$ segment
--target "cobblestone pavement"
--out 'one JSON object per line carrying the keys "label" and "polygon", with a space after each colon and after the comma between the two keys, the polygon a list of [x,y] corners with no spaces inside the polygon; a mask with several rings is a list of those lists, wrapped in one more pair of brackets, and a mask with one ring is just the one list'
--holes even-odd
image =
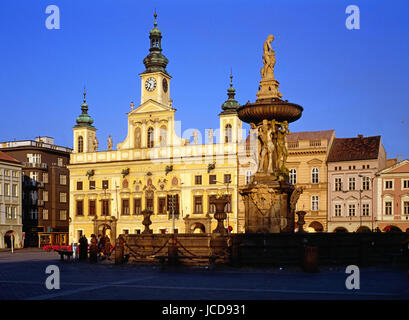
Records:
{"label": "cobblestone pavement", "polygon": [[[56,252],[44,252],[37,249],[24,249],[11,252],[0,251],[0,299],[34,300],[53,299],[84,300],[88,299],[153,300],[264,300],[321,299],[330,300],[381,299],[396,300],[409,299],[409,284],[406,270],[392,267],[360,268],[360,290],[347,290],[345,284],[346,277],[345,267],[321,267],[318,273],[305,273],[297,268],[270,268],[266,269],[248,268],[233,269],[229,268],[217,268],[211,271],[205,268],[162,269],[158,266],[143,266],[135,264],[114,265],[112,261],[106,261],[96,264],[85,262],[61,262]],[[48,275],[44,271],[49,264],[59,266],[61,288],[57,290],[48,290],[44,284]]]}

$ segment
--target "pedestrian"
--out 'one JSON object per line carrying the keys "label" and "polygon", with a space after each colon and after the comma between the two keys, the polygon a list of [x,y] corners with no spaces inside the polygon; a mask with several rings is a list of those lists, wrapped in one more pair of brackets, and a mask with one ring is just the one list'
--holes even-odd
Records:
{"label": "pedestrian", "polygon": [[108,259],[109,260],[110,260],[111,248],[110,248],[111,246],[110,239],[107,234],[105,237],[105,243],[104,254]]}
{"label": "pedestrian", "polygon": [[105,256],[104,255],[105,241],[105,236],[101,236],[99,243],[99,252],[101,257]]}
{"label": "pedestrian", "polygon": [[92,233],[91,237],[90,254],[90,262],[93,263],[97,262],[98,250],[97,239],[94,233],[93,235]]}

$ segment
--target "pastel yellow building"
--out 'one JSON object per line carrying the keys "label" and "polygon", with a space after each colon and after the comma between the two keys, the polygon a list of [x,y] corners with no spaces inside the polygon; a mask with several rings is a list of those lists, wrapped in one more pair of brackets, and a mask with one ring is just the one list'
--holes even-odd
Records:
{"label": "pastel yellow building", "polygon": [[327,219],[328,205],[327,194],[328,190],[327,167],[327,158],[335,137],[334,129],[325,131],[297,132],[287,135],[287,142],[288,151],[287,166],[289,173],[289,182],[299,187],[305,188],[297,203],[296,210],[306,211],[304,230],[310,232],[327,231]]}
{"label": "pastel yellow building", "polygon": [[222,106],[222,111],[219,115],[221,127],[216,130],[209,129],[204,140],[199,132],[194,130],[182,135],[180,131],[180,123],[175,120],[176,110],[172,107],[171,90],[171,76],[166,72],[167,59],[162,53],[161,43],[162,33],[157,27],[155,15],[155,26],[150,32],[150,54],[143,60],[146,70],[141,73],[141,101],[139,106],[135,108],[133,102],[127,117],[128,133],[126,139],[114,147],[110,136],[106,150],[100,150],[92,118],[88,114],[88,106],[84,95],[84,102],[81,107],[82,113],[76,120],[77,124],[73,128],[73,151],[68,168],[70,172],[70,223],[69,232],[70,242],[79,240],[80,235],[86,235],[107,233],[113,239],[121,233],[138,233],[144,230],[142,211],[148,209],[153,211],[151,228],[154,233],[179,232],[183,233],[198,232],[213,232],[217,223],[212,214],[216,210],[211,200],[219,193],[229,194],[230,200],[225,209],[229,213],[225,226],[230,225],[234,232],[241,232],[244,228],[238,224],[238,147],[242,139],[242,124],[237,115],[238,102],[234,99],[235,91],[231,84],[228,90],[228,99]]}

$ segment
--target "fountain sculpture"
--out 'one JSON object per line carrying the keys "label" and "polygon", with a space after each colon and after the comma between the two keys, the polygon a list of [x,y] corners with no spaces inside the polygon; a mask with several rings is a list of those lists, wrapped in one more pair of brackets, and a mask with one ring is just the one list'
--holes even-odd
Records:
{"label": "fountain sculpture", "polygon": [[289,123],[297,120],[301,117],[303,108],[299,105],[282,100],[282,94],[278,91],[279,83],[274,77],[275,53],[271,46],[274,39],[274,35],[269,35],[263,46],[263,61],[264,65],[261,71],[261,79],[257,99],[255,103],[248,102],[244,105],[238,108],[238,115],[241,120],[249,124],[257,137],[257,171],[252,177],[250,183],[240,189],[245,205],[245,233],[267,233],[294,232],[294,221],[295,205],[302,192],[302,188],[296,188],[289,183],[286,161],[288,152],[286,147],[285,138],[289,131]]}

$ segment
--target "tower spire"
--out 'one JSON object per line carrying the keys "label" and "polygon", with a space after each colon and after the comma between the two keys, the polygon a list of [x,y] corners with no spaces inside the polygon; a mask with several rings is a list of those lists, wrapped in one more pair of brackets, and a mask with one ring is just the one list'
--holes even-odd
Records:
{"label": "tower spire", "polygon": [[157,14],[155,8],[154,19],[154,28],[150,30],[149,34],[150,44],[150,50],[149,48],[150,53],[144,58],[143,62],[146,68],[145,72],[142,73],[161,72],[167,74],[166,67],[168,63],[168,59],[162,54],[162,50],[161,45],[162,34],[161,30],[157,28]]}
{"label": "tower spire", "polygon": [[86,102],[86,92],[85,87],[84,85],[83,98],[83,103],[81,106],[82,113],[78,116],[76,120],[77,124],[75,127],[92,127],[93,120],[88,114],[88,105]]}
{"label": "tower spire", "polygon": [[231,69],[230,78],[230,86],[227,90],[228,99],[223,103],[222,108],[223,109],[222,114],[228,114],[237,113],[237,108],[239,107],[239,103],[235,100],[235,89],[234,89],[232,81],[233,77],[232,71]]}

